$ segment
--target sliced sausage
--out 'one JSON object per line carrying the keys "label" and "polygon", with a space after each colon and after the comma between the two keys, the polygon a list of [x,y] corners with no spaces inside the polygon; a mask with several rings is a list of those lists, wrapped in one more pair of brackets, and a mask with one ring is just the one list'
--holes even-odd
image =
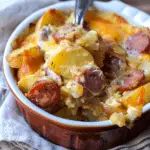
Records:
{"label": "sliced sausage", "polygon": [[60,32],[55,32],[57,33],[53,33],[52,36],[57,43],[61,42],[60,41],[65,39],[65,36],[64,35],[59,33]]}
{"label": "sliced sausage", "polygon": [[90,28],[87,21],[84,20],[83,24],[83,28],[88,31],[90,30]]}
{"label": "sliced sausage", "polygon": [[125,41],[125,45],[124,45],[126,50],[130,53],[137,53],[148,52],[149,54],[150,50],[150,37],[146,34],[142,32],[139,32],[131,36]]}
{"label": "sliced sausage", "polygon": [[121,91],[121,92],[130,90],[136,88],[139,84],[143,82],[144,78],[144,73],[143,71],[135,70],[133,71],[132,71],[128,74],[124,76],[120,79],[120,78],[113,83],[113,85],[117,90]]}
{"label": "sliced sausage", "polygon": [[113,79],[117,77],[120,72],[126,68],[126,61],[124,57],[124,56],[121,55],[111,51],[112,52],[107,52],[105,56],[104,63],[103,61],[104,66],[102,68],[103,71],[105,76],[106,76],[107,79]]}
{"label": "sliced sausage", "polygon": [[85,70],[82,77],[80,79],[79,77],[79,82],[83,85],[84,89],[84,96],[89,96],[90,94],[95,95],[100,94],[105,85],[105,79],[103,73],[100,69],[95,68],[92,68]]}
{"label": "sliced sausage", "polygon": [[39,81],[36,83],[35,84],[26,95],[31,101],[40,107],[45,109],[49,109],[51,112],[55,112],[54,111],[58,105],[60,100],[60,87],[53,81],[45,80],[41,80],[43,81]]}

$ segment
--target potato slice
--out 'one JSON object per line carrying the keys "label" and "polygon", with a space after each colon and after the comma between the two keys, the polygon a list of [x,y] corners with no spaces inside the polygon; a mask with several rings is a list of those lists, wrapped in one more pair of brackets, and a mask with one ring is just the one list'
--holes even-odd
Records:
{"label": "potato slice", "polygon": [[[150,101],[150,91],[149,93],[150,89],[150,83],[148,83],[143,86],[144,90],[144,104],[149,103]],[[141,95],[142,97],[142,92]]]}
{"label": "potato slice", "polygon": [[56,42],[52,39],[48,41],[40,42],[40,47],[43,52],[47,52],[51,50],[51,49],[55,49],[52,47],[56,47],[54,46],[58,47],[57,46]]}
{"label": "potato slice", "polygon": [[121,113],[122,114],[120,117],[120,113],[117,112],[115,112],[110,116],[110,120],[111,120],[113,124],[116,124],[121,127],[125,125],[125,123],[127,120],[131,122],[133,122],[136,118],[141,116],[142,112],[142,109],[144,105],[150,101],[150,91],[149,93],[150,87],[150,83],[148,83],[132,91],[126,92],[123,93],[123,97],[122,97],[119,99],[118,100],[124,105],[126,109],[126,113]]}
{"label": "potato slice", "polygon": [[39,76],[32,74],[34,75],[29,75],[22,78],[18,83],[19,88],[24,92],[25,92],[25,93],[29,91],[35,82],[38,80]]}
{"label": "potato slice", "polygon": [[29,44],[29,43],[36,46],[38,43],[37,44],[38,38],[37,33],[31,33],[33,34],[29,34],[24,40],[21,44],[21,46],[25,46]]}
{"label": "potato slice", "polygon": [[10,67],[14,68],[18,68],[21,67],[22,61],[22,55],[24,51],[24,49],[22,48],[14,50],[7,56],[7,60],[10,66]]}
{"label": "potato slice", "polygon": [[57,52],[51,56],[50,60],[49,60],[48,64],[51,69],[58,74],[63,76],[65,78],[71,78],[75,75],[78,74],[78,70],[89,64],[94,64],[94,61],[92,56],[88,51],[83,48],[79,46],[77,46],[66,48],[66,49],[60,46],[60,50],[57,50]]}
{"label": "potato slice", "polygon": [[36,27],[36,31],[38,31],[44,26],[48,25],[48,24],[52,25],[57,26],[63,25],[65,22],[65,13],[64,15],[63,11],[52,9],[50,10],[49,10],[43,14],[43,15],[37,23]]}
{"label": "potato slice", "polygon": [[122,127],[126,125],[126,118],[124,114],[120,112],[121,113],[115,112],[110,116],[111,123],[112,122],[114,124],[119,125],[117,126]]}
{"label": "potato slice", "polygon": [[18,78],[20,79],[25,76],[28,75],[35,73],[40,67],[44,62],[44,57],[42,53],[38,48],[34,48],[34,49],[29,50],[31,51],[26,51],[24,52],[22,58],[23,56],[22,64],[18,71]]}
{"label": "potato slice", "polygon": [[149,93],[150,87],[150,83],[148,83],[144,85],[139,87],[140,88],[138,88],[134,90],[129,92],[125,92],[123,95],[123,96],[120,101],[122,102],[124,106],[128,107],[131,106],[135,107],[138,106],[142,106],[150,101],[150,91]]}
{"label": "potato slice", "polygon": [[23,55],[25,51],[32,51],[33,49],[34,52],[31,52],[33,56],[35,53],[34,48],[35,49],[37,49],[37,46],[36,46],[32,44],[29,44],[21,48],[14,50],[7,56],[7,60],[10,66],[10,67],[15,68],[20,68],[22,64],[23,59]]}
{"label": "potato slice", "polygon": [[[11,44],[12,48],[12,49],[16,49],[20,48],[20,47],[25,45],[25,43],[30,44],[28,43],[33,43],[33,41],[35,41],[33,37],[34,37],[33,34],[34,36],[35,26],[37,24],[33,23],[30,23],[28,27],[14,40],[13,41]],[[33,40],[28,40],[31,39]]]}

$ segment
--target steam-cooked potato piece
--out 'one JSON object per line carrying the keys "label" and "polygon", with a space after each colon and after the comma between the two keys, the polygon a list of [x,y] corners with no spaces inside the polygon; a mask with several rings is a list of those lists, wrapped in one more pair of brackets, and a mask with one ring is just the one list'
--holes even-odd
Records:
{"label": "steam-cooked potato piece", "polygon": [[105,43],[99,38],[97,32],[92,30],[88,32],[82,36],[80,36],[82,37],[78,39],[77,38],[76,43],[79,45],[83,47],[89,51],[92,55],[96,64],[100,67],[104,66],[103,65],[104,56],[106,49]]}
{"label": "steam-cooked potato piece", "polygon": [[48,25],[48,24],[52,25],[57,26],[63,25],[65,22],[65,16],[64,12],[59,10],[58,10],[53,9],[49,10],[43,14],[43,15],[37,23],[36,27],[36,31],[38,31],[44,26]]}
{"label": "steam-cooked potato piece", "polygon": [[35,45],[36,47],[37,43],[38,37],[36,33],[31,33],[33,34],[29,34],[24,40],[21,44],[21,46],[25,46],[29,44],[29,43]]}
{"label": "steam-cooked potato piece", "polygon": [[60,50],[57,49],[57,52],[50,57],[49,62],[48,64],[51,69],[58,74],[63,76],[65,78],[70,78],[77,74],[80,69],[89,64],[94,64],[94,61],[92,56],[88,51],[83,48],[79,46],[69,47],[71,48],[66,48],[66,49],[60,46]]}
{"label": "steam-cooked potato piece", "polygon": [[24,52],[30,53],[31,56],[37,56],[37,51],[39,54],[39,48],[36,46],[32,44],[29,44],[21,48],[14,50],[7,56],[7,60],[10,66],[10,67],[15,68],[20,68],[22,64],[23,60],[23,56]]}
{"label": "steam-cooked potato piece", "polygon": [[56,46],[57,48],[57,46],[56,42],[52,39],[53,40],[45,41],[40,43],[40,47],[43,52],[47,52],[51,50],[51,49],[55,49],[52,47]]}
{"label": "steam-cooked potato piece", "polygon": [[34,34],[35,36],[34,30],[35,32],[35,23],[30,23],[28,27],[22,32],[24,33],[22,33],[14,40],[13,41],[11,44],[12,48],[13,49],[17,49],[21,47],[27,45],[25,44],[33,43],[34,40],[35,42],[35,38]]}
{"label": "steam-cooked potato piece", "polygon": [[36,81],[38,80],[39,76],[38,76],[34,74],[30,75],[29,75],[22,78],[18,83],[19,88],[24,92],[28,92]]}
{"label": "steam-cooked potato piece", "polygon": [[40,67],[43,62],[44,62],[44,58],[42,53],[38,48],[34,48],[29,51],[24,51],[22,58],[22,64],[18,71],[18,78],[20,79],[25,76],[31,74],[35,73]]}
{"label": "steam-cooked potato piece", "polygon": [[134,90],[129,92],[125,92],[123,95],[123,96],[120,101],[127,107],[132,106],[136,107],[137,106],[142,106],[146,103],[150,101],[150,91],[149,93],[150,87],[150,83],[148,83],[144,85],[139,87],[140,88],[138,88]]}
{"label": "steam-cooked potato piece", "polygon": [[[126,110],[127,111],[123,113],[123,111],[118,113],[117,111],[113,113],[110,117],[110,121],[111,120],[113,124],[116,124],[120,126],[120,127],[125,125],[125,120],[127,120],[131,122],[135,120],[137,117],[141,116],[142,112],[142,107],[143,109],[144,104],[148,103],[150,100],[150,91],[149,93],[150,87],[150,83],[148,83],[132,91],[126,92],[122,95],[124,96],[117,100],[121,101],[120,102],[120,105],[122,102],[122,104]],[[121,116],[119,115],[122,114]],[[123,118],[120,118],[121,117]]]}
{"label": "steam-cooked potato piece", "polygon": [[114,112],[110,117],[111,122],[114,124],[116,124],[120,127],[121,127],[125,126],[126,122],[126,118],[124,114],[121,112],[117,113],[119,112]]}
{"label": "steam-cooked potato piece", "polygon": [[76,41],[77,44],[81,46],[87,48],[85,49],[94,50],[99,50],[99,39],[98,35],[96,31],[90,30],[92,31],[86,32],[88,33],[83,33],[83,37],[82,35],[80,39],[79,37]]}
{"label": "steam-cooked potato piece", "polygon": [[25,49],[21,48],[19,49],[14,50],[7,56],[7,60],[10,66],[10,67],[15,68],[20,68],[22,63],[22,55]]}

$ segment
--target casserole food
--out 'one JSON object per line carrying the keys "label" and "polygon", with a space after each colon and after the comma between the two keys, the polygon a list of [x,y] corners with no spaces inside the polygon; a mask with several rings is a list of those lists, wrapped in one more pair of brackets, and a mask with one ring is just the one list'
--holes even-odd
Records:
{"label": "casserole food", "polygon": [[16,38],[12,44],[13,50],[7,57],[7,60],[11,68],[15,68],[16,70],[18,85],[28,99],[46,111],[64,118],[85,121],[100,121],[110,119],[114,125],[115,124],[121,127],[133,122],[136,118],[141,116],[143,106],[149,102],[150,96],[149,92],[150,84],[150,51],[150,32],[149,28],[132,26],[122,17],[114,13],[92,9],[87,12],[83,26],[73,25],[73,13],[70,11],[63,11],[55,9],[50,9],[44,13],[40,19],[30,25],[23,34]]}
{"label": "casserole food", "polygon": [[[137,135],[141,131],[148,125],[149,116],[144,114],[140,120],[136,122],[131,130],[125,127],[121,128],[115,127],[117,126],[112,125],[112,122],[108,120],[104,121],[91,121],[93,122],[85,121],[75,121],[61,118],[46,112],[35,105],[28,100],[22,93],[16,85],[16,81],[8,64],[5,58],[10,53],[12,48],[11,43],[28,27],[30,23],[32,23],[40,17],[46,10],[54,8],[60,10],[65,10],[69,8],[74,8],[74,2],[66,2],[60,3],[41,10],[29,17],[19,25],[10,38],[7,44],[4,56],[4,72],[9,86],[12,91],[16,97],[17,103],[22,113],[24,114],[25,118],[32,128],[46,138],[58,144],[62,145],[66,147],[77,149],[92,149],[109,148],[113,146],[117,145],[130,139]],[[149,16],[145,14],[138,11],[137,15],[134,14],[137,10],[116,1],[107,3],[95,2],[94,5],[97,9],[103,8],[101,9],[112,10],[115,6],[114,10],[120,14],[127,16],[128,19],[135,23],[144,24],[148,26]],[[143,112],[149,111],[149,103],[144,106]],[[142,22],[141,16],[146,19]],[[141,119],[143,123],[141,126]],[[122,11],[119,11],[121,7]],[[130,13],[128,16],[127,12]],[[135,17],[132,16],[135,15]]]}

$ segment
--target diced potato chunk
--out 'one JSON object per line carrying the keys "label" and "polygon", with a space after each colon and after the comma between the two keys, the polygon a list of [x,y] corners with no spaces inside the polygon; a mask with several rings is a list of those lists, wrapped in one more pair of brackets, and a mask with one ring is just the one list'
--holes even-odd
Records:
{"label": "diced potato chunk", "polygon": [[115,113],[117,112],[113,113],[110,117],[110,121],[111,120],[113,124],[117,124],[120,128],[121,127],[125,126],[126,122],[126,118],[124,114],[122,113]]}
{"label": "diced potato chunk", "polygon": [[127,107],[131,106],[135,107],[138,106],[142,106],[146,103],[150,101],[150,91],[149,93],[150,87],[150,83],[148,83],[144,85],[139,87],[140,88],[138,88],[134,90],[129,92],[125,92],[123,95],[123,96],[120,101]]}
{"label": "diced potato chunk", "polygon": [[89,51],[92,55],[96,64],[100,67],[104,66],[103,65],[103,63],[106,47],[107,46],[105,46],[103,41],[101,39],[100,41],[98,35],[96,31],[90,30],[92,31],[87,32],[87,33],[77,40],[76,41],[77,44],[83,47]]}
{"label": "diced potato chunk", "polygon": [[134,107],[130,106],[127,111],[127,116],[129,120],[129,121],[133,122],[136,118],[140,117],[142,113],[142,107]]}
{"label": "diced potato chunk", "polygon": [[83,86],[77,82],[72,80],[71,80],[67,83],[66,87],[67,91],[65,92],[68,92],[69,95],[72,95],[72,97],[77,98],[81,97],[83,94]]}
{"label": "diced potato chunk", "polygon": [[[119,102],[120,100],[120,105],[122,102],[122,104],[126,110],[126,111],[117,112],[115,109],[115,112],[110,116],[110,120],[111,120],[113,124],[116,124],[121,127],[125,125],[127,120],[131,122],[135,120],[136,118],[141,116],[142,112],[142,107],[143,109],[144,104],[148,103],[150,100],[150,91],[149,93],[150,87],[150,83],[148,83],[132,91],[126,92],[124,92],[122,97],[117,99]],[[107,100],[107,103],[110,104],[110,101]],[[117,101],[114,98],[114,102]],[[117,105],[115,103],[112,104],[115,105],[113,104]],[[113,107],[112,108],[113,110]]]}
{"label": "diced potato chunk", "polygon": [[71,24],[74,22],[75,16],[74,18],[74,13],[71,13],[68,18],[67,17],[66,23]]}
{"label": "diced potato chunk", "polygon": [[57,48],[57,44],[56,43],[53,39],[49,41],[40,42],[40,47],[43,52],[48,52],[52,50],[50,49],[54,49],[55,45]]}
{"label": "diced potato chunk", "polygon": [[11,44],[12,48],[13,49],[17,49],[21,47],[21,46],[25,46],[25,45],[30,43],[30,44],[34,42],[32,41],[37,41],[34,39],[36,39],[34,35],[36,34],[32,33],[35,31],[35,23],[30,23],[28,28],[27,28],[22,32],[24,33],[22,33],[14,40],[13,41]]}
{"label": "diced potato chunk", "polygon": [[82,68],[86,65],[90,64],[94,64],[94,61],[92,56],[88,51],[83,48],[79,46],[70,47],[69,50],[67,47],[66,49],[60,46],[60,50],[57,49],[56,53],[51,56],[48,64],[51,69],[58,74],[63,76],[65,78],[71,78],[78,73],[78,70]]}
{"label": "diced potato chunk", "polygon": [[34,48],[29,51],[25,51],[23,55],[22,65],[21,66],[18,71],[18,78],[20,79],[25,76],[31,74],[35,73],[40,67],[44,62],[44,58],[42,53],[41,52],[38,48]]}
{"label": "diced potato chunk", "polygon": [[35,58],[38,54],[39,56],[39,49],[38,47],[33,45],[34,44],[28,44],[28,45],[18,49],[14,50],[7,56],[7,60],[10,66],[10,67],[15,68],[20,68],[22,64],[23,60],[23,57],[24,53],[25,53],[33,57],[34,56]]}
{"label": "diced potato chunk", "polygon": [[148,83],[144,86],[145,90],[145,93],[144,98],[145,104],[150,102],[150,91],[149,93],[150,89],[150,83]]}
{"label": "diced potato chunk", "polygon": [[34,75],[29,75],[22,78],[18,83],[19,88],[24,92],[25,92],[25,93],[29,91],[35,82],[37,81],[39,77],[33,74]]}
{"label": "diced potato chunk", "polygon": [[10,66],[10,67],[15,68],[20,68],[22,64],[22,55],[24,51],[24,49],[22,48],[14,50],[7,56],[7,60]]}
{"label": "diced potato chunk", "polygon": [[53,9],[49,10],[43,14],[43,15],[37,23],[36,27],[36,31],[39,31],[42,27],[51,24],[49,25],[59,26],[64,24],[65,22],[65,16],[64,12],[63,12],[59,10],[58,10]]}
{"label": "diced potato chunk", "polygon": [[21,67],[22,61],[23,60],[22,56],[24,52],[25,51],[30,49],[34,47],[33,45],[27,45],[27,46],[14,50],[7,56],[7,60],[10,66],[10,67],[14,68],[18,68]]}
{"label": "diced potato chunk", "polygon": [[31,33],[33,34],[29,34],[24,40],[21,44],[21,46],[25,46],[29,44],[29,43],[35,45],[36,47],[37,43],[38,37],[36,33]]}
{"label": "diced potato chunk", "polygon": [[98,44],[99,39],[98,35],[96,31],[91,30],[91,31],[88,32],[82,36],[80,37],[82,38],[77,39],[76,42],[77,44],[84,47],[88,49],[95,50],[99,50],[99,42]]}

